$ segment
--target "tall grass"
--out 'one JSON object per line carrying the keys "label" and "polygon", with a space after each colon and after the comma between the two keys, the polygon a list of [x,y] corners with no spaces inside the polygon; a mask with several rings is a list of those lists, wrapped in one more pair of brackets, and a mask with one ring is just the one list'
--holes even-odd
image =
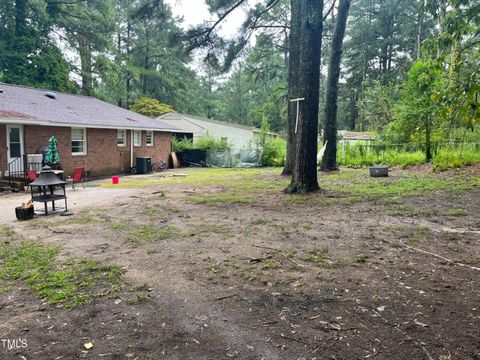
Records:
{"label": "tall grass", "polygon": [[[353,146],[346,145],[344,149],[339,149],[337,159],[339,165],[355,167],[360,167],[376,165],[380,164],[390,166],[398,165],[404,168],[411,166],[425,164],[425,154],[421,151],[414,151],[410,152],[403,150],[387,149],[383,150],[379,150],[375,147],[368,147],[357,144]],[[480,151],[473,149],[464,150],[461,155],[459,149],[441,149],[437,150],[433,157],[432,164],[434,170],[443,170],[451,168],[457,168],[463,165],[470,165],[480,163]]]}
{"label": "tall grass", "polygon": [[433,160],[433,164],[434,170],[443,170],[451,168],[457,168],[463,165],[471,165],[475,164],[480,163],[480,150],[464,150],[460,157],[460,151],[456,150],[439,150]]}

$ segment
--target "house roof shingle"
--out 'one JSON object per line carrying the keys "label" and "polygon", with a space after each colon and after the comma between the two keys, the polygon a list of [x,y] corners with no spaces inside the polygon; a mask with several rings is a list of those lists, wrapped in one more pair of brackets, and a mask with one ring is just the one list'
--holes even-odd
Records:
{"label": "house roof shingle", "polygon": [[[174,112],[170,112],[159,116],[155,119],[162,120],[178,120],[182,118],[186,120],[194,123],[200,126],[202,126],[196,122],[197,120],[219,125],[223,126],[227,126],[255,132],[260,132],[261,130],[255,127],[250,126],[246,125],[216,120],[208,118],[192,115],[182,114]],[[280,136],[277,134],[272,132],[268,132],[269,135]]]}
{"label": "house roof shingle", "polygon": [[55,92],[55,99],[46,96],[46,90],[0,83],[0,120],[17,120],[22,123],[57,126],[87,127],[106,128],[151,130],[171,132],[179,131],[176,127],[91,97]]}
{"label": "house roof shingle", "polygon": [[351,131],[341,130],[337,132],[339,136],[346,140],[374,140],[375,137],[371,134],[366,132],[361,132]]}

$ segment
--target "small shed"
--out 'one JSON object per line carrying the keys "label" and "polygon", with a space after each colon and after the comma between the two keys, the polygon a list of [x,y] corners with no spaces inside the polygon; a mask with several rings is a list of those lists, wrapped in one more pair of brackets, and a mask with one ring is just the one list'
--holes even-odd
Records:
{"label": "small shed", "polygon": [[370,133],[366,132],[361,132],[341,130],[337,132],[338,140],[338,147],[343,149],[347,144],[351,146],[359,144],[363,145],[367,148],[372,144],[376,137]]}

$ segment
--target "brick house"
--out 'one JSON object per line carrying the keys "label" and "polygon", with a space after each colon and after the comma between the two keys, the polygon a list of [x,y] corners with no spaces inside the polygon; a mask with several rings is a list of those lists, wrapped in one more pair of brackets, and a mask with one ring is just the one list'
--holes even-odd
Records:
{"label": "brick house", "polygon": [[135,165],[136,156],[150,156],[153,161],[161,159],[167,162],[171,149],[171,134],[179,129],[175,127],[91,97],[82,96],[11,85],[0,83],[0,172],[4,175],[8,173],[9,163],[23,161],[25,154],[36,154],[42,146],[48,146],[48,140],[52,135],[57,138],[60,161],[66,174],[72,174],[74,167],[83,166],[93,176],[98,176],[122,173]]}

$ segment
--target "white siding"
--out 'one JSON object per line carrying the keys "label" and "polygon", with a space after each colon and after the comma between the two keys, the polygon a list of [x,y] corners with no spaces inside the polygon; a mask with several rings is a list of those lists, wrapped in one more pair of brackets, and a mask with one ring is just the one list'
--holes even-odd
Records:
{"label": "white siding", "polygon": [[197,119],[193,119],[196,123],[200,125],[206,129],[208,135],[217,138],[226,138],[233,146],[233,148],[239,149],[248,147],[250,140],[253,139],[253,130],[251,130],[240,128],[226,124],[224,125],[201,120]]}
{"label": "white siding", "polygon": [[227,138],[228,142],[232,144],[235,149],[247,148],[254,137],[254,128],[250,128],[246,126],[225,124],[214,121],[202,120],[201,118],[193,117],[186,115],[174,113],[169,113],[159,117],[158,120],[169,125],[182,129],[182,132],[193,134],[193,141],[194,143],[204,136],[210,136],[221,139],[222,138]]}
{"label": "white siding", "polygon": [[187,119],[176,114],[168,114],[160,118],[162,122],[176,127],[180,129],[185,133],[189,133],[193,134],[194,141],[206,135],[207,132],[205,128],[192,122]]}

